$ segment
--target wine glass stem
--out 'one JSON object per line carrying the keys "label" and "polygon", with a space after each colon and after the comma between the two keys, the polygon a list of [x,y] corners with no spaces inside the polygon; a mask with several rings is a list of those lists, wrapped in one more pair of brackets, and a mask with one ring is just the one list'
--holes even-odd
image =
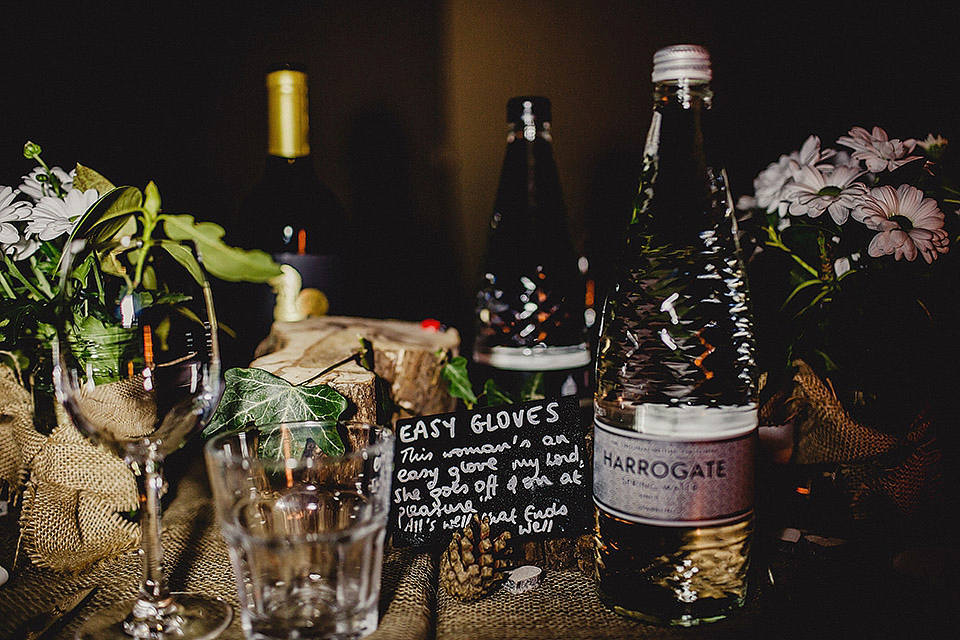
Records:
{"label": "wine glass stem", "polygon": [[134,473],[136,478],[141,518],[141,540],[140,553],[142,565],[142,572],[140,590],[140,599],[155,605],[163,606],[170,595],[163,567],[163,551],[161,539],[161,495],[163,488],[163,479],[162,462],[150,457],[135,467]]}

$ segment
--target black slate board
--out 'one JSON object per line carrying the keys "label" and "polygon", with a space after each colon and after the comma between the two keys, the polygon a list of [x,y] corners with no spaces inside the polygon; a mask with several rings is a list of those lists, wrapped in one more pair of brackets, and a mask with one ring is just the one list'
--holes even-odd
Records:
{"label": "black slate board", "polygon": [[448,542],[453,531],[460,531],[474,515],[488,516],[494,532],[509,530],[516,539],[568,537],[585,532],[593,516],[589,471],[591,467],[585,448],[585,431],[578,400],[572,396],[400,420],[396,426],[397,441],[390,526],[395,547],[431,547]]}

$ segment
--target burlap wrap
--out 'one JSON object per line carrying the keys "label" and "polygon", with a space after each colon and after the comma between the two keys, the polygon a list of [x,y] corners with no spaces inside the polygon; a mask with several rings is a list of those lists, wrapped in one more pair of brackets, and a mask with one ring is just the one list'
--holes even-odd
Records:
{"label": "burlap wrap", "polygon": [[37,566],[66,571],[80,570],[103,558],[115,555],[138,545],[139,526],[119,514],[136,510],[138,501],[133,476],[121,460],[87,441],[76,429],[62,410],[58,408],[58,423],[48,437],[34,430],[32,397],[18,382],[12,370],[0,366],[0,472],[16,486],[22,484],[22,504],[20,524],[22,534],[21,549]]}
{"label": "burlap wrap", "polygon": [[851,515],[858,520],[892,516],[912,518],[929,508],[931,501],[942,495],[942,455],[929,419],[923,412],[916,416],[905,437],[899,437],[856,421],[844,407],[830,386],[805,363],[798,359],[792,387],[776,395],[761,408],[761,423],[793,420],[796,440],[792,461],[798,464],[836,463],[838,486],[847,500]]}

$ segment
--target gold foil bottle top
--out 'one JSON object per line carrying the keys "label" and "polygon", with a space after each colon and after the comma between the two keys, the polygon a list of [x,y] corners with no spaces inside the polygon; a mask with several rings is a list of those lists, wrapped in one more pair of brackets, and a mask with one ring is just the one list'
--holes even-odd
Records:
{"label": "gold foil bottle top", "polygon": [[268,151],[269,155],[291,158],[303,157],[310,153],[309,143],[307,77],[302,71],[283,69],[268,73],[266,82],[268,95],[267,105],[268,109]]}

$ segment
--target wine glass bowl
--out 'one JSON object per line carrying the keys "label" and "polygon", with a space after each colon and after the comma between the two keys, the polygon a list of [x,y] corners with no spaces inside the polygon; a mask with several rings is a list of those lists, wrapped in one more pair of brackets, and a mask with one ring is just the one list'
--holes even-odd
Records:
{"label": "wine glass bowl", "polygon": [[222,600],[169,592],[163,570],[160,537],[160,495],[163,485],[162,467],[165,456],[178,449],[202,427],[215,408],[222,391],[219,351],[213,302],[197,249],[191,242],[162,239],[143,240],[125,237],[104,242],[93,239],[73,239],[64,250],[60,266],[60,288],[57,300],[54,381],[58,398],[77,427],[89,440],[101,444],[128,463],[137,481],[142,531],[140,552],[143,570],[138,600],[96,613],[77,633],[77,638],[214,638],[229,622],[233,613]]}

